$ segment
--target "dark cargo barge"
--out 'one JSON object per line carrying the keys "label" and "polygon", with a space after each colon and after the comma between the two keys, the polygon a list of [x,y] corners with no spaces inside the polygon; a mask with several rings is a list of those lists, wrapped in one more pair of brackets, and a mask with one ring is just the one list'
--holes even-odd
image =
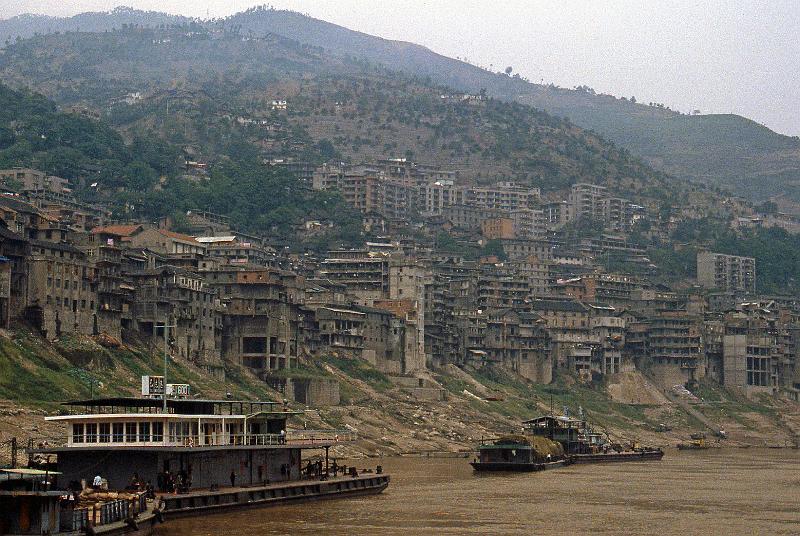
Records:
{"label": "dark cargo barge", "polygon": [[659,448],[648,448],[632,451],[599,453],[591,454],[575,454],[568,457],[571,463],[579,464],[596,463],[610,463],[625,462],[646,461],[661,460],[664,455],[664,451]]}
{"label": "dark cargo barge", "polygon": [[492,442],[480,444],[478,456],[471,464],[474,470],[483,472],[493,471],[534,472],[561,467],[569,463],[569,459],[564,457],[563,449],[560,444],[543,438],[530,438],[516,435],[503,437]]}
{"label": "dark cargo barge", "polygon": [[585,464],[590,463],[612,463],[642,461],[657,461],[663,459],[664,451],[659,448],[632,446],[627,449],[618,444],[612,444],[601,434],[594,431],[583,418],[571,418],[567,416],[546,415],[523,422],[525,433],[530,436],[547,438],[563,445],[567,458],[573,463]]}
{"label": "dark cargo barge", "polygon": [[567,459],[551,462],[514,463],[508,462],[484,462],[476,461],[470,462],[475,471],[511,472],[535,472],[562,467],[572,462]]}

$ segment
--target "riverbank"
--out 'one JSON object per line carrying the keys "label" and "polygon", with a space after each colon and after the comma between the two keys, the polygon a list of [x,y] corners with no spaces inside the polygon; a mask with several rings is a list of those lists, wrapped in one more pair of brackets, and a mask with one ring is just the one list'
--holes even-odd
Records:
{"label": "riverbank", "polygon": [[[304,363],[302,367],[282,372],[282,376],[325,378],[339,383],[341,405],[311,408],[291,403],[292,408],[306,412],[289,425],[293,427],[351,429],[357,431],[360,441],[333,450],[332,457],[372,457],[405,455],[438,456],[472,452],[480,440],[518,431],[522,420],[541,413],[582,410],[592,425],[616,442],[670,447],[686,441],[691,433],[705,430],[711,443],[732,447],[784,447],[796,444],[800,421],[800,404],[774,396],[749,400],[709,384],[700,385],[694,394],[664,393],[638,372],[614,375],[597,384],[582,384],[562,374],[550,385],[532,384],[504,369],[462,370],[452,366],[424,374],[420,379],[442,395],[424,401],[414,392],[364,363],[333,358]],[[90,340],[44,341],[26,333],[0,334],[0,416],[0,446],[15,436],[23,447],[27,442],[56,441],[65,434],[58,424],[44,422],[44,415],[60,412],[59,402],[71,398],[137,394],[142,374],[159,374],[163,364],[161,357],[135,347],[105,348]],[[222,398],[230,391],[235,397],[280,400],[284,397],[248,371],[228,363],[224,378],[214,377],[186,362],[170,361],[170,372],[177,381],[191,384],[196,395],[209,398]],[[9,463],[10,449],[0,447],[0,463]],[[717,442],[712,433],[723,428],[728,438]]]}

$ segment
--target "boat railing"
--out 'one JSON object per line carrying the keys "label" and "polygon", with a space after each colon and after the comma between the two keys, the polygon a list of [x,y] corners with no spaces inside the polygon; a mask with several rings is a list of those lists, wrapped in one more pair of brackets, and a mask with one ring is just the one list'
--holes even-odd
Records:
{"label": "boat railing", "polygon": [[288,442],[332,442],[350,442],[355,441],[359,438],[356,432],[348,429],[341,429],[337,430],[291,430],[287,432]]}
{"label": "boat railing", "polygon": [[66,511],[66,523],[62,522],[62,529],[74,532],[85,532],[90,523],[95,526],[105,525],[125,520],[146,511],[147,507],[146,495],[142,493],[132,500],[118,499],[96,504],[90,507],[80,508]]}
{"label": "boat railing", "polygon": [[208,434],[168,434],[157,440],[136,438],[130,440],[126,437],[108,438],[98,436],[86,437],[83,441],[75,442],[69,435],[62,444],[71,447],[95,447],[99,445],[107,447],[184,447],[189,448],[211,446],[272,446],[296,443],[313,443],[352,442],[358,439],[356,432],[347,429],[325,430],[305,430],[289,430],[282,434],[270,433],[272,434],[234,433],[218,431]]}

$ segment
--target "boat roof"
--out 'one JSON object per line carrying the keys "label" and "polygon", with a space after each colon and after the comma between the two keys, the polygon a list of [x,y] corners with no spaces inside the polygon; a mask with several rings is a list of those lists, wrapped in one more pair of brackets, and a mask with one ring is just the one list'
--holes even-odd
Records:
{"label": "boat roof", "polygon": [[[106,398],[96,398],[63,402],[62,405],[69,406],[103,406],[112,405],[126,407],[163,407],[163,399],[157,398],[131,397],[108,397]],[[271,405],[277,405],[282,403],[275,401],[264,401],[217,399],[168,399],[167,402],[168,407],[194,403],[225,404],[248,404]]]}
{"label": "boat roof", "polygon": [[[231,400],[197,399],[193,398],[179,399],[171,399],[167,398],[167,410],[174,414],[203,415],[211,415],[234,414],[234,410],[238,408],[238,414],[270,413],[274,415],[283,416],[302,414],[302,412],[293,411],[286,408],[275,408],[282,403],[274,401]],[[62,406],[92,408],[147,408],[151,410],[160,410],[165,402],[160,398],[128,397],[109,397],[80,400],[73,400],[62,403]]]}
{"label": "boat roof", "polygon": [[7,468],[5,469],[0,469],[0,472],[4,473],[21,475],[26,476],[34,476],[55,475],[59,475],[63,473],[52,471],[48,471],[36,469],[24,468]]}
{"label": "boat roof", "polygon": [[528,444],[518,443],[503,443],[501,444],[483,444],[479,446],[480,450],[495,449],[503,449],[526,450],[530,450],[534,447]]}
{"label": "boat roof", "polygon": [[281,444],[267,445],[206,445],[190,447],[170,445],[149,445],[145,446],[137,445],[84,444],[78,445],[45,447],[32,449],[28,452],[40,454],[89,453],[100,453],[130,451],[163,452],[176,453],[193,453],[227,451],[235,450],[239,451],[256,450],[290,450],[294,449],[305,450],[316,450],[334,446],[339,443],[334,440],[309,440],[307,441],[293,441]]}
{"label": "boat roof", "polygon": [[545,415],[543,416],[537,417],[529,420],[523,421],[523,424],[530,424],[548,421],[552,420],[564,423],[583,423],[585,420],[565,416],[561,415]]}

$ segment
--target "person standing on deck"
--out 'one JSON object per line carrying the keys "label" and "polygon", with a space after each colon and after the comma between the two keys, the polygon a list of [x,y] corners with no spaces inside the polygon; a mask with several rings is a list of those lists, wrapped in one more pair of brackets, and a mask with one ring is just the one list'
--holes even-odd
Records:
{"label": "person standing on deck", "polygon": [[100,490],[102,486],[102,479],[100,475],[99,474],[94,477],[92,487],[96,490]]}
{"label": "person standing on deck", "polygon": [[235,483],[236,475],[234,470],[232,470],[230,476],[231,487],[235,487]]}

